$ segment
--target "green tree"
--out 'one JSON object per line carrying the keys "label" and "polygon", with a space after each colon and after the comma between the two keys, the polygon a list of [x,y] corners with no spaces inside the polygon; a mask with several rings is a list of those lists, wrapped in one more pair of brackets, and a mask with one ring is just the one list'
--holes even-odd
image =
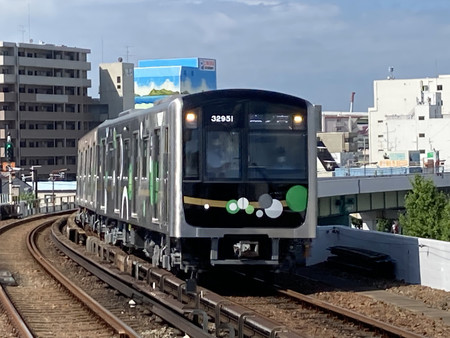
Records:
{"label": "green tree", "polygon": [[450,210],[449,199],[443,192],[438,190],[434,185],[432,180],[423,178],[422,176],[416,175],[412,183],[413,190],[407,194],[405,198],[405,203],[406,213],[400,216],[400,224],[405,235],[442,240],[448,240],[450,220],[449,222]]}
{"label": "green tree", "polygon": [[378,218],[377,221],[377,231],[386,232],[391,232],[391,230],[392,220],[382,218]]}

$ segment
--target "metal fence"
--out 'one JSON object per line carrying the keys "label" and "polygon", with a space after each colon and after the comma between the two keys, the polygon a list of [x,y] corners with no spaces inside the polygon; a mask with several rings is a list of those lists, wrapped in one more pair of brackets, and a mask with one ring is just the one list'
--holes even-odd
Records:
{"label": "metal fence", "polygon": [[5,199],[5,194],[1,194],[0,199],[1,219],[10,218],[16,218],[25,217],[37,214],[42,214],[68,210],[76,208],[75,199],[75,195],[59,196],[37,199],[33,199],[24,201],[15,201],[12,203],[8,203],[8,194]]}

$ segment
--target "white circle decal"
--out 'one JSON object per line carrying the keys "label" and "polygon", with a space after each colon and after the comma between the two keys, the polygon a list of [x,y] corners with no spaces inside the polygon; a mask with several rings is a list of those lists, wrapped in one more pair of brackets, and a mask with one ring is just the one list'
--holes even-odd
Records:
{"label": "white circle decal", "polygon": [[282,214],[283,210],[283,208],[282,204],[279,200],[275,199],[273,199],[272,204],[270,207],[265,209],[265,211],[268,217],[272,218],[276,218],[278,217]]}
{"label": "white circle decal", "polygon": [[230,203],[229,205],[229,209],[232,211],[236,211],[238,207],[236,203]]}
{"label": "white circle decal", "polygon": [[239,200],[237,202],[239,209],[244,210],[248,207],[249,203],[248,199],[247,199],[243,197],[241,198],[239,198]]}

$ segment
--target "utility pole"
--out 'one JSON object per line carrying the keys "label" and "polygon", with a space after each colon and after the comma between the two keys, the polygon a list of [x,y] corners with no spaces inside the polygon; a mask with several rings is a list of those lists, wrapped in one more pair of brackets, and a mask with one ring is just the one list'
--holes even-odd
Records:
{"label": "utility pole", "polygon": [[8,131],[8,133],[5,145],[5,158],[8,163],[7,167],[8,169],[9,197],[9,204],[13,204],[12,190],[13,176],[13,165],[12,165],[14,154],[13,143],[12,143],[10,134]]}

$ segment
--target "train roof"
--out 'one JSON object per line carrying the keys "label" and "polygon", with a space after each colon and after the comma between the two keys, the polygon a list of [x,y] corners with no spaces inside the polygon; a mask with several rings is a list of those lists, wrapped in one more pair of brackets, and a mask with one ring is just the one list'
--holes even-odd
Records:
{"label": "train roof", "polygon": [[103,128],[115,123],[133,118],[141,114],[146,114],[152,111],[156,112],[165,109],[170,103],[179,98],[183,100],[184,104],[191,106],[199,105],[203,100],[214,100],[222,98],[240,98],[244,99],[249,97],[262,99],[270,101],[282,101],[287,104],[292,104],[305,106],[311,104],[304,99],[288,94],[273,91],[258,89],[221,89],[189,94],[178,94],[172,95],[157,101],[153,107],[141,109],[131,109],[121,112],[117,118],[113,119],[107,119],[96,128]]}

